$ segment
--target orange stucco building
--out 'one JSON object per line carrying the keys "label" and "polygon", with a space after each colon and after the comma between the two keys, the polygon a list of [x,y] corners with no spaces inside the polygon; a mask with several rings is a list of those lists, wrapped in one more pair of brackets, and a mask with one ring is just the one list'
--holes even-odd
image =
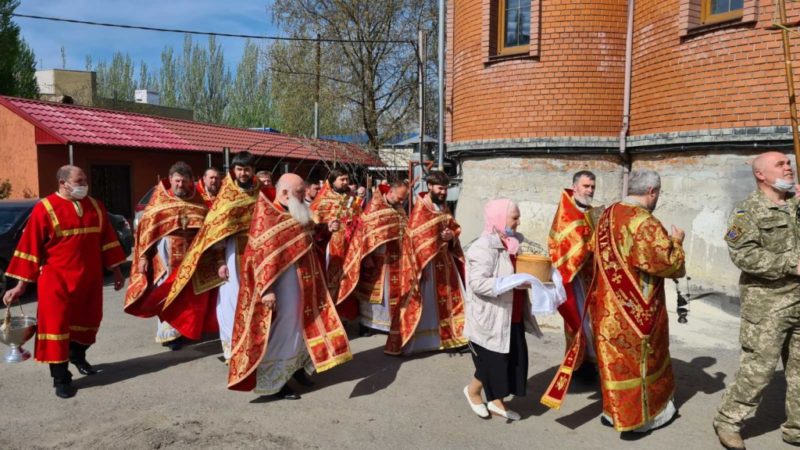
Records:
{"label": "orange stucco building", "polygon": [[166,176],[171,165],[179,159],[190,164],[198,178],[209,164],[223,167],[223,148],[229,147],[231,154],[247,149],[258,158],[257,169],[271,170],[276,176],[289,170],[305,177],[324,175],[326,166],[334,162],[358,165],[382,165],[377,159],[355,146],[291,136],[280,133],[254,131],[190,121],[56,103],[0,96],[0,180],[9,179],[12,187],[12,199],[41,197],[57,190],[56,171],[61,166],[71,162],[84,169],[89,179],[91,194],[104,202],[110,211],[131,217],[135,203],[162,177]]}

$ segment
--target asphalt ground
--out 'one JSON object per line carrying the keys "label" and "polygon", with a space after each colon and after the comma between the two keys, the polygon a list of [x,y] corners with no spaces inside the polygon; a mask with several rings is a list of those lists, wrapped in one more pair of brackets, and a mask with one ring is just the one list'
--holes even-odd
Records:
{"label": "asphalt ground", "polygon": [[[351,339],[353,361],[313,377],[315,387],[301,390],[301,401],[274,400],[225,389],[227,368],[219,359],[222,350],[214,338],[172,352],[153,342],[157,321],[135,318],[122,312],[123,294],[105,286],[105,316],[96,345],[89,350],[88,359],[101,373],[86,378],[74,372],[78,395],[66,401],[55,397],[46,365],[29,361],[14,365],[0,364],[0,449],[77,448],[95,449],[300,448],[449,448],[620,449],[633,448],[683,450],[720,448],[710,424],[725,387],[736,371],[738,356],[738,319],[714,307],[694,302],[688,324],[679,324],[671,312],[672,357],[677,386],[675,399],[680,416],[670,425],[633,441],[622,440],[620,434],[600,423],[602,404],[597,384],[574,383],[565,405],[558,412],[542,406],[538,400],[559,365],[565,347],[558,317],[541,317],[545,338],[528,337],[530,367],[527,396],[510,400],[507,405],[522,415],[522,421],[511,423],[499,418],[480,419],[471,412],[462,393],[474,370],[469,353],[434,353],[404,358],[383,355],[384,335]],[[744,436],[750,449],[784,449],[779,428],[784,416],[785,381],[780,367],[754,418],[747,420]],[[31,314],[35,309],[35,297],[24,305]],[[674,295],[670,293],[669,310],[675,311]]]}

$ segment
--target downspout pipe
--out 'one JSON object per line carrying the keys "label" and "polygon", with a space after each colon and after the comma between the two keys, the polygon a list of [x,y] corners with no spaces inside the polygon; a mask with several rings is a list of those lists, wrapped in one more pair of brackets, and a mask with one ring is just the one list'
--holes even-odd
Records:
{"label": "downspout pipe", "polygon": [[628,0],[628,7],[627,29],[626,42],[625,62],[624,77],[624,86],[623,109],[622,126],[619,136],[619,154],[623,164],[622,185],[622,197],[627,196],[628,190],[628,183],[631,166],[631,160],[630,155],[627,151],[627,136],[629,131],[630,117],[631,88],[632,70],[632,61],[633,57],[632,53],[633,31],[635,4],[635,0]]}
{"label": "downspout pipe", "polygon": [[439,0],[438,9],[438,22],[439,20],[438,29],[438,159],[438,171],[444,171],[444,136],[445,132],[444,127],[444,84],[445,62],[445,0]]}

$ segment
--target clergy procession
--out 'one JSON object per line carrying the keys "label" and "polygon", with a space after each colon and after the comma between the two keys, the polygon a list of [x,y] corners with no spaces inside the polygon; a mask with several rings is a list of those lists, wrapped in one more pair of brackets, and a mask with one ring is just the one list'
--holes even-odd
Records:
{"label": "clergy procession", "polygon": [[[227,364],[227,389],[294,401],[332,369],[354,359],[349,340],[381,335],[386,360],[431,352],[452,352],[472,358],[474,372],[451,374],[465,383],[457,407],[486,419],[494,416],[514,423],[522,417],[505,402],[537,392],[542,397],[526,399],[556,410],[563,405],[574,382],[597,389],[602,398],[601,423],[625,436],[642,437],[678,419],[665,281],[685,277],[684,231],[653,216],[662,193],[659,173],[646,169],[632,171],[627,181],[627,196],[607,206],[595,203],[596,177],[589,169],[562,175],[565,186],[546,239],[529,239],[516,231],[527,212],[508,198],[486,200],[480,236],[470,243],[460,240],[461,228],[447,202],[450,179],[443,171],[429,171],[419,183],[424,189],[413,195],[414,180],[384,180],[374,186],[355,186],[353,173],[334,167],[320,183],[288,172],[273,181],[271,172],[256,172],[256,157],[246,151],[234,154],[228,171],[209,166],[199,173],[183,161],[174,162],[167,176],[157,184],[138,224],[124,304],[126,314],[151,321],[154,342],[174,351],[201,340],[219,337],[220,364]],[[755,412],[780,360],[786,372],[786,420],[781,428],[784,443],[800,446],[800,213],[791,164],[783,153],[766,152],[750,161],[757,189],[731,212],[724,240],[734,265],[741,270],[741,358],[715,417],[684,418],[706,422],[726,449],[745,449],[741,433],[746,418]],[[64,166],[57,171],[58,189],[35,206],[6,274],[19,282],[3,296],[6,306],[19,301],[29,284],[36,283],[38,295],[35,360],[48,365],[57,397],[70,398],[76,394],[69,365],[86,377],[96,373],[86,354],[96,339],[103,312],[103,270],[111,270],[116,291],[126,287],[120,267],[125,260],[103,204],[88,195],[87,176],[79,166]],[[559,313],[563,320],[564,360],[535,363],[557,367],[552,379],[530,386],[528,335],[543,337],[537,316]]]}

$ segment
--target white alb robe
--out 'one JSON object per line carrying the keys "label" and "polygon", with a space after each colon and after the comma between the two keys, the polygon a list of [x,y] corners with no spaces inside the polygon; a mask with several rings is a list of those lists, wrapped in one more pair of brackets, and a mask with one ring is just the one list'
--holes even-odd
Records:
{"label": "white alb robe", "polygon": [[[389,333],[391,325],[391,321],[389,305],[390,293],[390,274],[388,270],[384,273],[382,302],[378,304],[367,301],[361,300],[359,304],[360,323],[369,328]],[[385,244],[378,247],[373,253],[380,255],[384,254],[386,250]]]}
{"label": "white alb robe", "polygon": [[[169,258],[169,238],[166,237],[159,240],[156,245],[157,256],[161,261],[166,270],[165,274],[157,280],[153,281],[155,286],[159,286],[167,280],[171,274],[171,269],[168,264]],[[177,339],[181,337],[180,332],[174,328],[167,322],[163,322],[157,319],[158,323],[155,341],[159,343],[166,343]]]}
{"label": "white alb robe", "polygon": [[303,369],[309,374],[314,373],[314,367],[306,346],[303,334],[302,303],[300,296],[300,285],[296,267],[293,263],[275,282],[273,289],[276,298],[276,304],[274,308],[271,322],[266,354],[257,368],[255,392],[261,395],[270,395],[279,392],[296,371]]}
{"label": "white alb robe", "polygon": [[225,254],[224,259],[228,268],[229,276],[228,280],[219,287],[217,300],[216,313],[219,329],[220,340],[223,350],[225,361],[229,360],[231,356],[231,344],[235,314],[240,286],[238,260],[236,249],[236,236],[231,236],[226,239],[225,244]]}

